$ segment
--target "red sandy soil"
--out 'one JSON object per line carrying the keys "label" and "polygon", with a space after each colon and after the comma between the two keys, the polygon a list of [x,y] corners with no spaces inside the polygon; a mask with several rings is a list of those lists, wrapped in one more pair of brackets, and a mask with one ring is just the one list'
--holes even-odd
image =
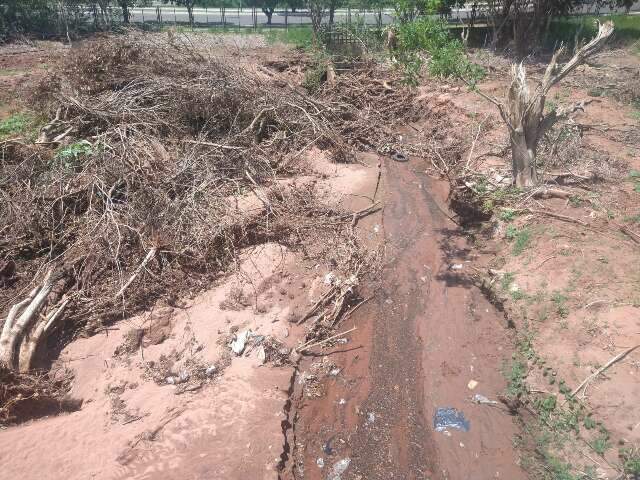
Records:
{"label": "red sandy soil", "polygon": [[[284,432],[289,426],[289,397],[296,362],[280,367],[262,364],[255,349],[237,357],[230,353],[228,345],[230,332],[249,329],[258,334],[273,337],[291,348],[297,345],[306,330],[288,321],[292,318],[299,318],[323,292],[327,268],[313,263],[279,245],[267,244],[245,251],[237,269],[210,289],[174,308],[161,305],[146,314],[121,322],[92,337],[77,339],[65,348],[53,370],[72,369],[75,375],[70,397],[84,400],[79,411],[8,428],[0,433],[0,458],[8,477],[26,479],[47,477],[53,479],[217,479],[278,478],[278,468],[287,460],[289,448]],[[312,174],[300,181],[320,180],[319,186],[329,202],[340,202],[372,172],[359,165],[332,165],[314,150]],[[160,360],[162,356],[176,359],[171,372],[187,370],[190,362],[206,365],[222,365],[219,372],[192,391],[181,392],[182,386],[154,382],[145,372],[145,362]],[[144,329],[142,347],[129,354],[118,354],[131,330]],[[234,302],[242,291],[241,302]]]}
{"label": "red sandy soil", "polygon": [[[640,343],[638,312],[638,275],[634,267],[640,259],[640,252],[634,237],[620,233],[619,224],[637,233],[638,195],[628,175],[633,170],[640,170],[640,121],[637,108],[623,98],[612,98],[612,94],[640,94],[640,56],[622,50],[604,52],[589,65],[580,67],[566,82],[553,90],[549,98],[562,105],[585,99],[593,100],[584,111],[574,116],[573,123],[582,126],[582,137],[578,142],[580,148],[565,167],[573,173],[587,177],[594,170],[605,176],[602,182],[578,184],[571,189],[577,200],[541,199],[531,207],[546,210],[583,222],[589,228],[548,217],[525,215],[518,217],[513,224],[518,228],[528,228],[532,233],[531,245],[520,255],[512,254],[512,244],[505,240],[506,224],[499,222],[492,240],[481,247],[492,252],[478,268],[496,268],[514,275],[514,286],[524,295],[524,300],[514,300],[507,294],[506,309],[518,329],[527,328],[535,351],[552,371],[555,384],[537,367],[530,365],[527,381],[537,395],[557,395],[557,382],[563,379],[571,390],[621,351]],[[597,429],[581,432],[583,439],[575,444],[567,444],[557,452],[559,457],[578,467],[594,468],[599,478],[620,478],[618,447],[640,446],[640,382],[640,354],[637,350],[607,370],[605,375],[590,383],[578,397],[592,415],[610,434],[609,447],[602,457],[586,445],[598,435]],[[454,103],[478,123],[488,116],[490,127],[476,147],[474,157],[500,150],[499,144],[506,141],[506,133],[493,106],[470,92],[450,96]],[[508,78],[504,69],[479,87],[484,91],[499,96],[506,90]],[[504,158],[485,155],[477,169],[488,171],[498,166],[505,167]],[[591,94],[597,86],[608,86],[612,93],[596,97]],[[563,310],[553,298],[559,294],[565,297]],[[541,66],[531,66],[530,71],[540,74]],[[560,150],[560,156],[572,153]]]}

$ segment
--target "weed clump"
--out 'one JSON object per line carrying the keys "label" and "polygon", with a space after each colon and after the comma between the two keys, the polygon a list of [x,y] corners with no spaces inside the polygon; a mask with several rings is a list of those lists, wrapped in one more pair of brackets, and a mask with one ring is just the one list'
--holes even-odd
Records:
{"label": "weed clump", "polygon": [[425,63],[431,76],[438,77],[463,77],[471,81],[479,81],[484,75],[484,71],[481,67],[470,62],[465,53],[463,45],[459,40],[450,38],[449,30],[444,22],[426,18],[422,18],[405,23],[398,27],[398,43],[397,60],[403,66],[407,83],[416,85],[421,68]]}

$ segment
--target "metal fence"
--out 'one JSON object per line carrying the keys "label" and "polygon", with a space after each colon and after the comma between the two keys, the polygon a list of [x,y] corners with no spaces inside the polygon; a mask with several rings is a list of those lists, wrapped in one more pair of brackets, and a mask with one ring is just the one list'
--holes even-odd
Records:
{"label": "metal fence", "polygon": [[[130,10],[130,22],[144,26],[183,25],[197,27],[257,28],[286,28],[292,26],[311,25],[311,19],[309,13],[305,10],[298,10],[294,12],[288,9],[274,11],[269,22],[267,15],[257,8],[200,8],[193,11],[191,17],[186,9],[173,7],[159,7],[139,8]],[[373,26],[387,25],[393,22],[393,17],[391,12],[387,10],[365,10],[348,8],[336,11],[333,18],[334,23],[359,24]],[[330,23],[329,15],[325,15],[322,23]]]}

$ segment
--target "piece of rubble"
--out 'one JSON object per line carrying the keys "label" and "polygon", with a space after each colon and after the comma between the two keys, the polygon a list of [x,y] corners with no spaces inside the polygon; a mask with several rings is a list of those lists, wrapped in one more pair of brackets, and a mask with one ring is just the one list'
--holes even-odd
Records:
{"label": "piece of rubble", "polygon": [[236,339],[231,342],[230,346],[233,352],[238,356],[242,354],[246,346],[246,344],[251,335],[251,330],[246,330],[236,335]]}
{"label": "piece of rubble", "polygon": [[349,457],[343,459],[336,462],[333,466],[331,471],[327,477],[327,480],[341,480],[341,476],[348,468],[350,464],[351,460]]}

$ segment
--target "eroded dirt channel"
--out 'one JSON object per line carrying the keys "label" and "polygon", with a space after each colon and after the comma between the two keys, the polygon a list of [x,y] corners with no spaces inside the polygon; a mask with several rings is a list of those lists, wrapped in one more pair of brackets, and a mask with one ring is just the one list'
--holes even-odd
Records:
{"label": "eroded dirt channel", "polygon": [[[326,396],[310,399],[299,390],[294,406],[295,426],[291,441],[295,442],[294,466],[286,475],[295,478],[333,478],[333,467],[345,459],[350,459],[349,467],[340,478],[392,479],[526,478],[517,464],[513,443],[517,428],[503,405],[476,404],[472,400],[477,393],[493,400],[504,391],[505,381],[500,372],[502,363],[510,357],[511,332],[504,318],[465,277],[465,270],[471,268],[475,257],[448,214],[446,205],[447,185],[422,173],[419,162],[398,163],[385,159],[382,176],[386,195],[381,221],[386,241],[386,263],[377,283],[368,288],[373,299],[353,314],[353,322],[360,327],[349,348],[336,348],[328,355],[341,373],[326,382]],[[464,413],[470,427],[466,432],[452,429],[437,433],[434,429],[434,413],[438,407],[452,407]]]}

